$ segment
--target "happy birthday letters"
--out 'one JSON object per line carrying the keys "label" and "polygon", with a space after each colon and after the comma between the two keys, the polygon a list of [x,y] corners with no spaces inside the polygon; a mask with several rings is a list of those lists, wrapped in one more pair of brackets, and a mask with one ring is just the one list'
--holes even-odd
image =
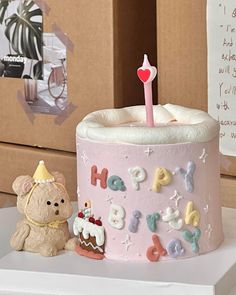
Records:
{"label": "happy birthday letters", "polygon": [[[97,186],[99,181],[101,189],[107,189],[107,187],[113,191],[126,191],[126,186],[123,180],[120,176],[114,175],[109,176],[109,172],[107,168],[103,168],[99,173],[97,166],[93,165],[91,168],[91,185]],[[170,171],[163,167],[157,167],[154,173],[153,180],[151,186],[153,192],[159,193],[163,186],[169,185],[172,181],[173,177]],[[145,182],[148,177],[147,172],[144,168],[137,166],[128,169],[127,173],[130,179],[131,185],[133,189],[138,191],[143,182]],[[196,167],[195,163],[191,161],[187,163],[187,168],[185,171],[183,168],[177,167],[174,172],[179,172],[182,177],[186,191],[192,193],[194,189],[193,178]]]}

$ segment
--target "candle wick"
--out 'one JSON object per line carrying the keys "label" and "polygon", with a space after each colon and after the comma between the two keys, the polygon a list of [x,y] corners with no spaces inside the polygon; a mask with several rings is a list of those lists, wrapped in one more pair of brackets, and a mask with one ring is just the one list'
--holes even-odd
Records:
{"label": "candle wick", "polygon": [[148,59],[148,55],[146,54],[144,54],[143,67],[150,67],[151,66],[149,60]]}

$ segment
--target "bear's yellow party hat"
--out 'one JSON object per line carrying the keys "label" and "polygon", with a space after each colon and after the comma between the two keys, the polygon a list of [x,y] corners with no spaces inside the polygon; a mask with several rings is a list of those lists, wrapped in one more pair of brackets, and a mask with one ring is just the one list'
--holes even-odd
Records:
{"label": "bear's yellow party hat", "polygon": [[52,174],[49,173],[45,165],[44,161],[39,161],[38,167],[37,168],[33,176],[35,183],[43,183],[54,182],[55,180]]}

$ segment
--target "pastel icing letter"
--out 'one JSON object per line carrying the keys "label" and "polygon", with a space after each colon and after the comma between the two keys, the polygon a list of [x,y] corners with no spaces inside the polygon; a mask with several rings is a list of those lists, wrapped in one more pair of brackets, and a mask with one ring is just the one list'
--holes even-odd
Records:
{"label": "pastel icing letter", "polygon": [[138,227],[140,220],[142,214],[141,213],[139,210],[134,210],[136,211],[133,211],[129,226],[128,228],[130,232],[135,233],[138,231]]}
{"label": "pastel icing letter", "polygon": [[119,230],[123,228],[125,223],[124,219],[125,217],[125,211],[123,207],[119,205],[113,204],[111,204],[108,219],[109,224],[114,228]]}
{"label": "pastel icing letter", "polygon": [[129,174],[130,174],[132,186],[133,186],[134,190],[139,190],[140,188],[140,182],[143,182],[146,178],[146,174],[147,176],[145,169],[137,166],[138,167],[130,168],[128,170]]}
{"label": "pastel icing letter", "polygon": [[191,231],[187,230],[184,231],[183,234],[184,239],[191,244],[192,250],[194,253],[198,253],[199,251],[199,246],[198,242],[200,238],[201,234],[201,230],[198,228],[196,228],[193,232],[193,234]]}
{"label": "pastel icing letter", "polygon": [[148,227],[151,232],[156,232],[157,228],[157,221],[160,220],[160,216],[161,217],[159,213],[152,213],[154,214],[150,214],[146,216],[146,219]]}
{"label": "pastel icing letter", "polygon": [[152,187],[152,191],[156,192],[160,192],[161,186],[163,186],[167,185],[171,182],[172,178],[172,176],[170,172],[167,169],[163,168],[157,168],[155,172],[154,179]]}
{"label": "pastel icing letter", "polygon": [[194,226],[195,227],[197,227],[199,225],[200,219],[200,214],[198,210],[194,210],[194,206],[192,201],[189,201],[187,204],[186,209],[185,218],[185,222],[187,225],[191,225],[190,224]]}
{"label": "pastel icing letter", "polygon": [[196,169],[196,166],[194,162],[190,161],[189,161],[187,165],[187,170],[184,169],[179,167],[176,168],[176,172],[179,172],[183,178],[185,185],[186,191],[190,192],[191,194],[194,190],[194,185],[193,176]]}
{"label": "pastel icing letter", "polygon": [[184,256],[183,255],[185,251],[182,246],[181,241],[177,239],[175,239],[171,241],[167,246],[167,251],[168,255],[172,257],[172,258],[176,258],[180,256]]}
{"label": "pastel icing letter", "polygon": [[114,175],[110,177],[109,178],[107,182],[109,188],[114,191],[125,191],[126,189],[126,188],[123,181],[119,176]]}
{"label": "pastel icing letter", "polygon": [[160,256],[164,256],[168,253],[167,252],[163,247],[161,244],[159,237],[157,235],[153,235],[152,237],[153,245],[148,248],[146,254],[147,259],[152,262],[157,262],[159,260]]}
{"label": "pastel icing letter", "polygon": [[95,186],[97,185],[97,180],[100,180],[100,184],[101,188],[106,189],[107,187],[107,182],[108,170],[106,168],[102,169],[102,172],[100,173],[97,172],[97,167],[95,164],[93,167],[92,165],[91,172],[91,184]]}
{"label": "pastel icing letter", "polygon": [[162,220],[165,222],[167,222],[172,229],[179,230],[182,228],[183,224],[183,219],[179,218],[180,214],[179,210],[174,210],[173,208],[169,207],[166,210],[165,214],[162,216]]}

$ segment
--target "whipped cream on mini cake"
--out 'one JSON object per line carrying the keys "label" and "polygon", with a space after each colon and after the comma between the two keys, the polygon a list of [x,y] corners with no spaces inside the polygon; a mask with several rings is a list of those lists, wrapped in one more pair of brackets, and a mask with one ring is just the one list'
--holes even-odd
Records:
{"label": "whipped cream on mini cake", "polygon": [[145,144],[166,144],[190,142],[204,142],[212,139],[217,136],[219,129],[219,123],[203,111],[170,104],[154,106],[154,115],[155,127],[149,128],[144,124],[146,116],[145,106],[136,106],[119,109],[109,109],[97,111],[87,115],[77,127],[77,133],[79,137],[86,138],[97,141],[116,143]]}

